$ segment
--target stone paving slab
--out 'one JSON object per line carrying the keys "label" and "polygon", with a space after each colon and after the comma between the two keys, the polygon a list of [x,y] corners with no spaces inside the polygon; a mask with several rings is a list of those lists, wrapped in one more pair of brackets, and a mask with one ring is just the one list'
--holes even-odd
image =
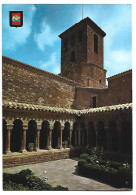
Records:
{"label": "stone paving slab", "polygon": [[33,164],[26,165],[3,169],[3,172],[10,173],[16,173],[24,169],[30,168],[35,174],[37,176],[41,178],[44,176],[44,172],[46,169],[47,173],[47,177],[48,177],[47,183],[51,184],[53,186],[61,185],[65,187],[68,187],[69,190],[73,191],[87,191],[85,190],[94,191],[127,191],[131,189],[115,188],[110,186],[106,184],[102,183],[99,182],[89,178],[83,177],[77,174],[76,168],[78,161],[75,157],[74,159],[65,159],[53,161],[45,162],[41,163]]}

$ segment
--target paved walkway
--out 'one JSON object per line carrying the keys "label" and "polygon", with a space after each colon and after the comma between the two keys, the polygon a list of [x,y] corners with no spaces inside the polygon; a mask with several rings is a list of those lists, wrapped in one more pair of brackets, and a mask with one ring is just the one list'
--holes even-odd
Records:
{"label": "paved walkway", "polygon": [[106,184],[95,181],[95,180],[84,177],[78,175],[76,171],[76,167],[78,162],[77,159],[61,159],[63,160],[59,160],[41,163],[33,164],[26,165],[3,169],[3,172],[12,173],[16,173],[24,169],[30,168],[35,174],[37,176],[41,178],[43,177],[45,169],[47,172],[47,176],[48,178],[47,183],[51,184],[53,186],[61,185],[65,187],[68,187],[69,190],[82,191],[90,190],[94,191],[103,190],[111,190],[109,191],[118,190],[128,190],[126,189],[122,189],[114,188]]}

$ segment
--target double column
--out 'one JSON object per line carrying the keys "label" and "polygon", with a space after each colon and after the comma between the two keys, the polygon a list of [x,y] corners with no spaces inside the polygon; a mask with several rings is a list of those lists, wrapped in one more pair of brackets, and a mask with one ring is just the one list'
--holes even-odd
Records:
{"label": "double column", "polygon": [[5,153],[8,154],[12,153],[11,152],[10,144],[11,140],[11,130],[13,129],[13,125],[9,124],[7,124],[7,138],[6,145],[6,149]]}
{"label": "double column", "polygon": [[57,147],[55,148],[59,149],[63,149],[62,142],[62,134],[64,127],[64,125],[61,125],[59,132],[58,143]]}
{"label": "double column", "polygon": [[40,134],[41,126],[39,123],[37,126],[37,136],[35,142],[35,151],[39,151],[40,138]]}
{"label": "double column", "polygon": [[118,134],[118,152],[121,153],[122,153],[122,131],[121,133],[122,128],[122,124],[121,120],[117,120],[119,121],[116,121]]}
{"label": "double column", "polygon": [[85,122],[85,126],[86,136],[86,148],[90,147],[89,146],[89,126],[88,122]]}
{"label": "double column", "polygon": [[27,152],[26,149],[26,130],[28,129],[28,125],[26,124],[24,125],[23,126],[23,133],[22,146],[20,152],[25,153],[23,152]]}
{"label": "double column", "polygon": [[96,147],[97,149],[99,145],[98,134],[98,125],[97,121],[94,121],[93,123],[94,129],[96,136]]}
{"label": "double column", "polygon": [[50,150],[52,149],[52,133],[53,125],[50,125],[49,132],[48,132],[47,145],[45,149]]}
{"label": "double column", "polygon": [[73,126],[70,126],[69,139],[69,148],[70,148],[74,147],[72,145],[72,136]]}
{"label": "double column", "polygon": [[106,131],[107,145],[107,151],[110,151],[110,138],[109,125],[109,121],[105,121],[104,124],[104,130]]}

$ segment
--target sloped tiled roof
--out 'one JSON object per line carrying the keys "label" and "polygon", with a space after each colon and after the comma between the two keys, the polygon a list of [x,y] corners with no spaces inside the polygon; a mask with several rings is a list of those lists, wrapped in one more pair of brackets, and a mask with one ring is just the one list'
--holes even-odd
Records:
{"label": "sloped tiled roof", "polygon": [[132,109],[132,103],[127,103],[125,104],[120,104],[116,105],[106,106],[94,108],[80,110],[80,114],[97,113],[95,112],[106,112],[119,110]]}
{"label": "sloped tiled roof", "polygon": [[132,103],[121,104],[117,105],[108,106],[93,108],[80,110],[65,108],[52,107],[48,106],[37,105],[27,104],[23,103],[11,102],[4,100],[3,103],[3,108],[17,109],[22,110],[30,110],[37,111],[52,112],[61,113],[74,114],[79,115],[93,113],[107,112],[119,110],[132,109]]}
{"label": "sloped tiled roof", "polygon": [[100,34],[104,37],[105,35],[106,37],[106,33],[92,20],[88,17],[87,17],[83,19],[79,22],[75,24],[63,32],[59,35],[60,38],[67,32],[74,29],[75,31],[75,28],[79,28],[80,26],[85,24],[89,25]]}
{"label": "sloped tiled roof", "polygon": [[130,69],[126,71],[120,73],[107,78],[108,81],[114,79],[118,78],[122,76],[124,76],[128,74],[132,73],[132,69]]}

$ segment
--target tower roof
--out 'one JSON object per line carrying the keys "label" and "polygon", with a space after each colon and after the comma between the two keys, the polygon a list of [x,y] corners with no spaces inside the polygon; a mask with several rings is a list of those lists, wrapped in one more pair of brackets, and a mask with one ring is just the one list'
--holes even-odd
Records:
{"label": "tower roof", "polygon": [[73,30],[77,29],[85,25],[88,25],[95,31],[103,37],[107,36],[106,35],[106,33],[93,21],[88,17],[87,17],[83,19],[79,22],[75,24],[60,34],[59,37],[62,38],[64,34],[65,34],[70,31]]}

